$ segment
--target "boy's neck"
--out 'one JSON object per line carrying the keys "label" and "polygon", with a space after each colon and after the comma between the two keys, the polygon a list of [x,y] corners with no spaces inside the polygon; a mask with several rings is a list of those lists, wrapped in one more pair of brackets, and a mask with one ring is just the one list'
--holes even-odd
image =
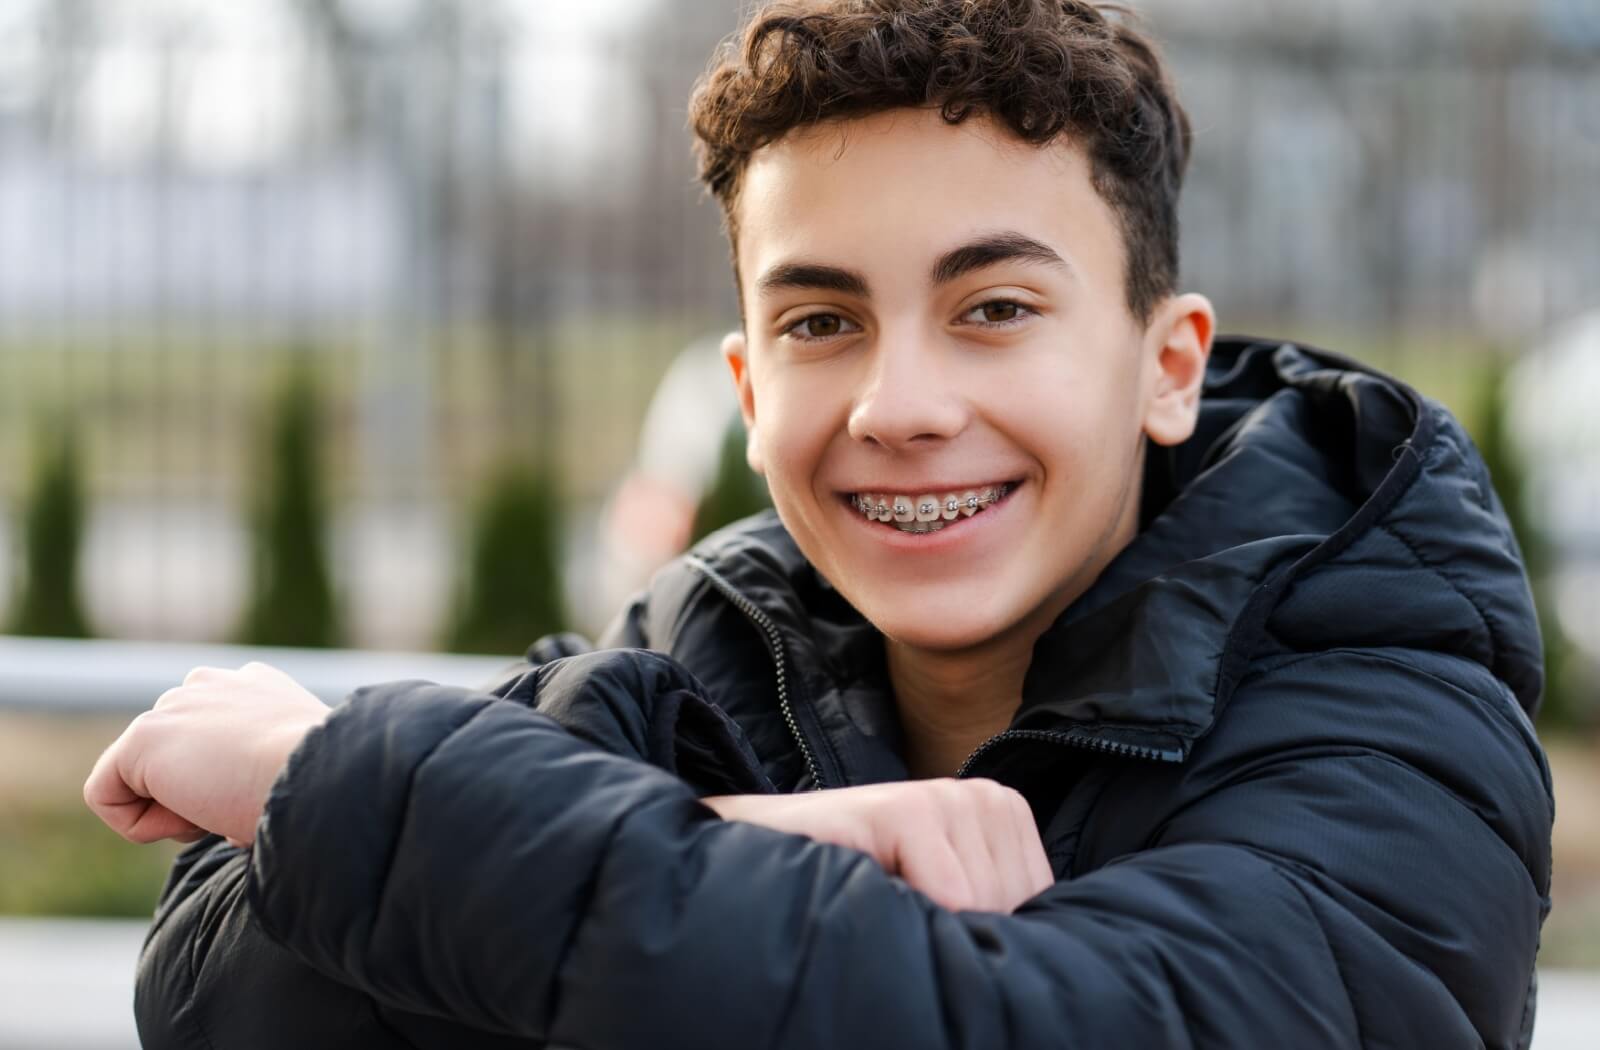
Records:
{"label": "boy's neck", "polygon": [[1033,637],[1029,635],[1005,646],[953,653],[915,649],[886,638],[887,665],[906,741],[905,759],[911,778],[951,776],[978,744],[1006,728],[1021,702],[1023,680],[1031,660]]}

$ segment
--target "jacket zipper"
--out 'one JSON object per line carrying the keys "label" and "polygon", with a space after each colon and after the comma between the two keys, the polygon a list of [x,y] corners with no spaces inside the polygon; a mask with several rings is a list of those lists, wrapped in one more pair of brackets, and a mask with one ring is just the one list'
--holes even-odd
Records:
{"label": "jacket zipper", "polygon": [[704,576],[716,589],[758,627],[766,639],[768,648],[775,665],[777,694],[783,718],[801,753],[816,790],[826,787],[813,753],[798,726],[790,700],[784,647],[781,635],[775,623],[755,604],[736,589],[706,563],[698,558],[691,557],[687,562]]}
{"label": "jacket zipper", "polygon": [[1006,730],[986,740],[968,756],[954,774],[958,779],[967,776],[976,762],[984,755],[1003,742],[1018,740],[1042,740],[1090,750],[1155,761],[1182,762],[1183,752],[1176,750],[1164,750],[1100,738],[1069,730]]}
{"label": "jacket zipper", "polygon": [[[785,650],[778,627],[762,610],[701,559],[692,556],[688,561],[691,566],[707,578],[713,587],[754,623],[763,634],[775,665],[777,691],[781,713],[790,733],[801,753],[816,790],[826,787],[813,753],[798,726],[789,696]],[[1075,731],[1027,730],[1006,730],[986,740],[968,756],[953,775],[958,778],[966,777],[979,759],[1001,743],[1018,740],[1042,740],[1099,752],[1153,761],[1182,762],[1182,751],[1158,749],[1090,736]]]}

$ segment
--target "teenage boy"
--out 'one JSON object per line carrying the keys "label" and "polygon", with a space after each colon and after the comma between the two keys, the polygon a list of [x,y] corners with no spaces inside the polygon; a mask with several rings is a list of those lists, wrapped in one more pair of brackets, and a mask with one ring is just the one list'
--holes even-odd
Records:
{"label": "teenage boy", "polygon": [[704,177],[727,217],[744,322],[724,350],[775,512],[720,533],[661,574],[592,654],[548,641],[493,696],[414,682],[364,689],[333,713],[271,668],[195,672],[110,748],[85,787],[90,803],[130,839],[211,836],[179,857],[140,965],[137,1010],[146,1046],[541,1045],[590,1047],[1509,1047],[1529,1040],[1535,951],[1548,896],[1551,801],[1548,771],[1528,719],[1542,684],[1537,630],[1516,546],[1479,458],[1447,412],[1396,381],[1305,347],[1213,338],[1211,306],[1177,290],[1176,208],[1189,126],[1150,43],[1123,22],[1071,0],[839,0],[765,9],[702,84],[692,106]]}

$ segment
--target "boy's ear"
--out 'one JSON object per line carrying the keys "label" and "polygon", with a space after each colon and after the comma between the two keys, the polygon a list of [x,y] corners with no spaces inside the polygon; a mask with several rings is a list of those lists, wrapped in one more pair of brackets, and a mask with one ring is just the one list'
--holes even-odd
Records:
{"label": "boy's ear", "polygon": [[1178,445],[1192,436],[1197,420],[1200,396],[1215,327],[1215,314],[1211,303],[1202,294],[1186,293],[1171,298],[1161,305],[1147,330],[1147,352],[1153,357],[1155,371],[1145,414],[1144,431],[1155,443],[1165,446]]}
{"label": "boy's ear", "polygon": [[746,341],[743,333],[735,331],[724,336],[721,345],[721,351],[731,373],[741,414],[747,433],[746,459],[751,469],[759,474],[764,473],[757,438],[754,396],[750,376]]}

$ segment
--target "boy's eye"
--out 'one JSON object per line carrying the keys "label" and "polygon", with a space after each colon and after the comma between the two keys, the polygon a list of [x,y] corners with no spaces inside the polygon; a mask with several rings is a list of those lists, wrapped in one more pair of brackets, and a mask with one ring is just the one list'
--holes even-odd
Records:
{"label": "boy's eye", "polygon": [[813,339],[826,339],[855,330],[852,324],[837,314],[819,313],[805,317],[791,325],[785,332],[802,340]]}
{"label": "boy's eye", "polygon": [[1019,321],[1031,312],[1028,308],[1014,301],[1002,300],[993,300],[977,305],[965,313],[965,320],[982,324],[1003,325]]}

